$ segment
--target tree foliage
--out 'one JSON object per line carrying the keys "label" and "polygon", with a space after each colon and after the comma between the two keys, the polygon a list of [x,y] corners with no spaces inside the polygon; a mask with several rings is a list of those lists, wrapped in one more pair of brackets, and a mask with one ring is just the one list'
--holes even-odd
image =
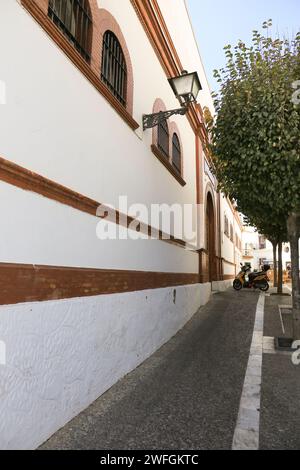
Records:
{"label": "tree foliage", "polygon": [[263,233],[270,236],[276,233],[286,239],[286,221],[289,213],[300,207],[300,106],[291,100],[295,90],[292,85],[300,79],[300,32],[293,41],[269,37],[270,20],[263,25],[265,33],[253,32],[252,45],[248,47],[241,40],[234,49],[229,45],[224,48],[227,59],[227,65],[219,71],[214,71],[220,85],[220,92],[214,96],[217,115],[212,132],[212,144],[211,151],[216,173],[221,190],[237,201],[239,210],[245,214],[253,225],[257,226]]}

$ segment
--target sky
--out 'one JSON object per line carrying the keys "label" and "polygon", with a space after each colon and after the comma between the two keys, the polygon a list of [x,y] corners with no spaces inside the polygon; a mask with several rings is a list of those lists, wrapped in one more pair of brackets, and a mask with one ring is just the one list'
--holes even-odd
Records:
{"label": "sky", "polygon": [[277,32],[290,38],[300,30],[300,0],[187,0],[187,2],[203,62],[212,91],[218,89],[217,84],[213,76],[213,70],[226,65],[223,47],[228,44],[235,46],[241,38],[246,44],[250,44],[253,30],[261,30],[261,26],[264,21],[272,18],[273,22],[273,31],[276,36]]}

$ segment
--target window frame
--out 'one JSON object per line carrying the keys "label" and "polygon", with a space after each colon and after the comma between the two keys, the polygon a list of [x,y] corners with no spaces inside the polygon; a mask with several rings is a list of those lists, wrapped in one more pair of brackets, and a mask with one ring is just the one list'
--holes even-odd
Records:
{"label": "window frame", "polygon": [[[92,10],[93,21],[92,38],[91,37],[92,49],[91,63],[87,63],[77,50],[73,46],[64,35],[62,31],[55,25],[48,15],[48,0],[19,0],[22,6],[41,27],[48,36],[97,91],[109,104],[124,122],[134,131],[140,128],[140,123],[135,120],[133,116],[133,96],[134,92],[133,71],[130,55],[122,31],[114,17],[106,10],[98,7],[96,0],[88,0]],[[102,40],[102,31],[108,29],[107,25],[117,36],[121,44],[126,57],[126,62],[128,69],[127,104],[126,108],[117,100],[103,83],[100,78],[101,56],[101,50],[99,55],[99,46],[101,49]]]}
{"label": "window frame", "polygon": [[168,123],[166,119],[164,119],[158,124],[157,129],[157,146],[158,148],[163,154],[167,159],[170,159],[170,135]]}
{"label": "window frame", "polygon": [[127,104],[127,93],[128,73],[125,55],[120,42],[118,38],[114,32],[108,29],[103,35],[102,46],[101,68],[100,75],[102,81],[119,102],[126,108]]}
{"label": "window frame", "polygon": [[[172,162],[171,162],[173,166],[179,173],[180,175],[182,172],[182,154],[181,145],[179,137],[176,132],[173,132],[172,138],[171,145],[172,150],[171,155]],[[174,148],[178,153],[179,157],[179,165],[177,165],[174,161]],[[174,142],[174,138],[176,140],[177,146]]]}
{"label": "window frame", "polygon": [[259,250],[265,250],[267,247],[267,240],[265,236],[263,235],[259,235]]}
{"label": "window frame", "polygon": [[[64,15],[62,14],[63,10],[63,3],[65,0],[49,0],[48,5],[48,17],[61,32],[68,41],[87,63],[91,64],[92,48],[93,24],[90,2],[88,0],[67,0],[64,7]],[[71,17],[67,18],[67,11],[69,2],[73,9],[74,21],[74,32],[71,31],[72,23]],[[56,3],[59,3],[60,15],[56,9]],[[85,30],[85,34],[82,38],[82,30]],[[69,25],[67,24],[67,20],[71,20]]]}
{"label": "window frame", "polygon": [[[165,151],[162,151],[159,147],[159,126],[154,126],[152,130],[152,141],[151,150],[155,157],[159,160],[178,182],[182,187],[186,186],[186,182],[183,177],[183,155],[184,155],[180,132],[177,125],[174,121],[167,120],[168,132],[168,152],[167,149],[167,142],[165,142]],[[172,141],[174,132],[176,133],[180,144],[181,154],[181,168],[179,172],[172,162]],[[161,98],[157,98],[153,104],[152,113],[166,112],[167,108]]]}

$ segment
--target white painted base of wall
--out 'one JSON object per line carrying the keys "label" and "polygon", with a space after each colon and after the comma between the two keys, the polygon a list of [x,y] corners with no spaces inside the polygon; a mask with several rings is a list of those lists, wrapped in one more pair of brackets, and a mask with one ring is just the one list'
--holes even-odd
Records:
{"label": "white painted base of wall", "polygon": [[[34,449],[75,416],[87,407],[121,378],[134,369],[177,333],[210,298],[211,292],[211,284],[195,285],[122,294],[4,306],[0,307],[0,339],[6,343],[6,365],[0,365],[0,449]],[[176,301],[174,304],[174,290],[176,290]]]}
{"label": "white painted base of wall", "polygon": [[227,280],[223,281],[216,281],[212,283],[212,288],[213,292],[224,292],[233,285],[233,280]]}

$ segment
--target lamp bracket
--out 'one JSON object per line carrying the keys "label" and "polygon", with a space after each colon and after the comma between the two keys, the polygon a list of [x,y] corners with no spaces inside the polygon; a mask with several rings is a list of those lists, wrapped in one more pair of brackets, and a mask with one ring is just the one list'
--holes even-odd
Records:
{"label": "lamp bracket", "polygon": [[143,130],[149,129],[154,127],[158,125],[163,121],[169,119],[171,116],[176,115],[185,115],[187,112],[188,108],[186,107],[182,107],[177,109],[166,111],[162,111],[157,113],[145,115],[143,115]]}

